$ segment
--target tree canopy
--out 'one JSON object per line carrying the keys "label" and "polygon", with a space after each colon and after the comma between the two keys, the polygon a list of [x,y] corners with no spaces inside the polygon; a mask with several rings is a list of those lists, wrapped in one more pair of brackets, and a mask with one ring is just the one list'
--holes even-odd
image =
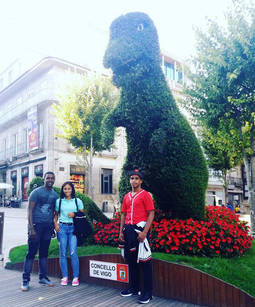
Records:
{"label": "tree canopy", "polygon": [[102,129],[102,123],[107,114],[114,108],[118,101],[119,97],[119,93],[116,87],[114,87],[109,78],[101,76],[89,76],[85,77],[81,87],[71,86],[67,92],[60,96],[60,102],[54,106],[54,112],[57,117],[57,125],[60,129],[59,135],[68,140],[75,148],[79,149],[83,152],[85,149],[88,153],[91,149],[91,137],[93,137],[93,154],[97,151],[105,150],[108,146],[105,144],[102,133],[107,133],[107,131]]}
{"label": "tree canopy", "polygon": [[[246,169],[248,182],[250,210],[255,211],[255,163],[254,159],[255,155],[255,69],[255,10],[254,6],[246,5],[245,1],[233,1],[233,6],[226,14],[226,27],[224,28],[212,20],[208,20],[208,28],[206,32],[197,29],[197,54],[193,59],[193,71],[189,76],[192,82],[186,92],[188,109],[193,114],[200,124],[213,133],[227,136],[230,141],[228,150],[234,150],[242,155]],[[251,219],[252,221],[252,231],[255,231],[254,214]]]}

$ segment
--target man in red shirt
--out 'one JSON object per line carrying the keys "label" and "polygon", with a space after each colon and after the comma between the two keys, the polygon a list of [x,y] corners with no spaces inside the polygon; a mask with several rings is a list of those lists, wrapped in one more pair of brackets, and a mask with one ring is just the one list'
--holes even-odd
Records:
{"label": "man in red shirt", "polygon": [[[146,261],[141,263],[137,263],[138,251],[139,243],[144,241],[147,236],[154,218],[154,205],[151,194],[141,188],[143,177],[142,173],[137,169],[130,172],[130,182],[132,189],[132,191],[126,194],[123,200],[121,221],[120,226],[119,241],[124,242],[125,250],[125,257],[129,265],[130,279],[130,283],[131,287],[127,290],[120,291],[121,296],[126,296],[137,295],[140,290],[139,275],[139,266],[142,268],[144,277],[144,285],[142,294],[139,299],[139,303],[148,303],[152,298],[152,269],[151,258]],[[141,231],[138,234],[135,230]]]}

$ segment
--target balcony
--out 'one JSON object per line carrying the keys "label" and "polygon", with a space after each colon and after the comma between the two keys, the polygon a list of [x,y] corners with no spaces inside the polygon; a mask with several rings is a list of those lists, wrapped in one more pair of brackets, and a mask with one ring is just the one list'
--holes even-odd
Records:
{"label": "balcony", "polygon": [[228,177],[228,185],[229,189],[239,188],[243,188],[243,182],[241,178],[232,177]]}
{"label": "balcony", "polygon": [[18,147],[14,146],[10,147],[3,151],[0,151],[0,164],[8,163],[6,164],[8,164],[13,161],[23,157],[28,156],[27,142],[19,144],[16,146]]}

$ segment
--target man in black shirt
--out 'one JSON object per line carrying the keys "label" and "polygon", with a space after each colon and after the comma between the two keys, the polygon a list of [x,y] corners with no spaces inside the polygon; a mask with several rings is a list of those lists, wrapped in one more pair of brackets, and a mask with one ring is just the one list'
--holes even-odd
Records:
{"label": "man in black shirt", "polygon": [[28,291],[29,288],[30,276],[32,269],[35,256],[39,248],[39,283],[50,286],[54,286],[47,276],[47,265],[48,251],[51,239],[54,232],[53,219],[55,207],[55,203],[58,198],[57,193],[52,188],[55,181],[55,176],[53,172],[47,172],[44,176],[44,185],[32,191],[29,198],[28,215],[28,251],[25,259],[23,276],[23,280],[21,288],[22,291]]}

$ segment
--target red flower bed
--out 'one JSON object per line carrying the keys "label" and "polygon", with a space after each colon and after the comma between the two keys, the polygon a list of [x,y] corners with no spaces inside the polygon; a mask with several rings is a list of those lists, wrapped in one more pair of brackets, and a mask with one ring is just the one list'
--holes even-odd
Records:
{"label": "red flower bed", "polygon": [[[251,246],[252,238],[249,234],[249,228],[246,223],[239,220],[238,215],[225,208],[220,207],[208,206],[206,209],[206,217],[203,221],[199,221],[191,219],[185,220],[171,219],[166,215],[156,211],[151,233],[151,245],[152,251],[181,254],[186,255],[197,255],[211,257],[218,256],[227,257],[231,257],[243,255]],[[116,214],[110,223],[106,225],[99,223],[93,225],[97,231],[94,237],[96,244],[118,246],[118,238],[120,219],[120,215]]]}
{"label": "red flower bed", "polygon": [[117,212],[111,220],[112,221],[108,224],[103,224],[100,222],[94,224],[94,230],[96,233],[94,237],[95,244],[104,245],[109,245],[115,247],[119,246],[118,245],[119,230],[120,222],[120,212]]}
{"label": "red flower bed", "polygon": [[168,219],[157,217],[153,223],[151,238],[151,246],[153,251],[172,253],[187,255],[195,255],[211,257],[217,256],[230,257],[243,255],[251,246],[252,238],[249,234],[249,228],[246,222],[239,221],[239,217],[226,208],[220,207],[208,206],[206,209],[206,216],[205,220],[201,221],[190,219],[186,220]]}

